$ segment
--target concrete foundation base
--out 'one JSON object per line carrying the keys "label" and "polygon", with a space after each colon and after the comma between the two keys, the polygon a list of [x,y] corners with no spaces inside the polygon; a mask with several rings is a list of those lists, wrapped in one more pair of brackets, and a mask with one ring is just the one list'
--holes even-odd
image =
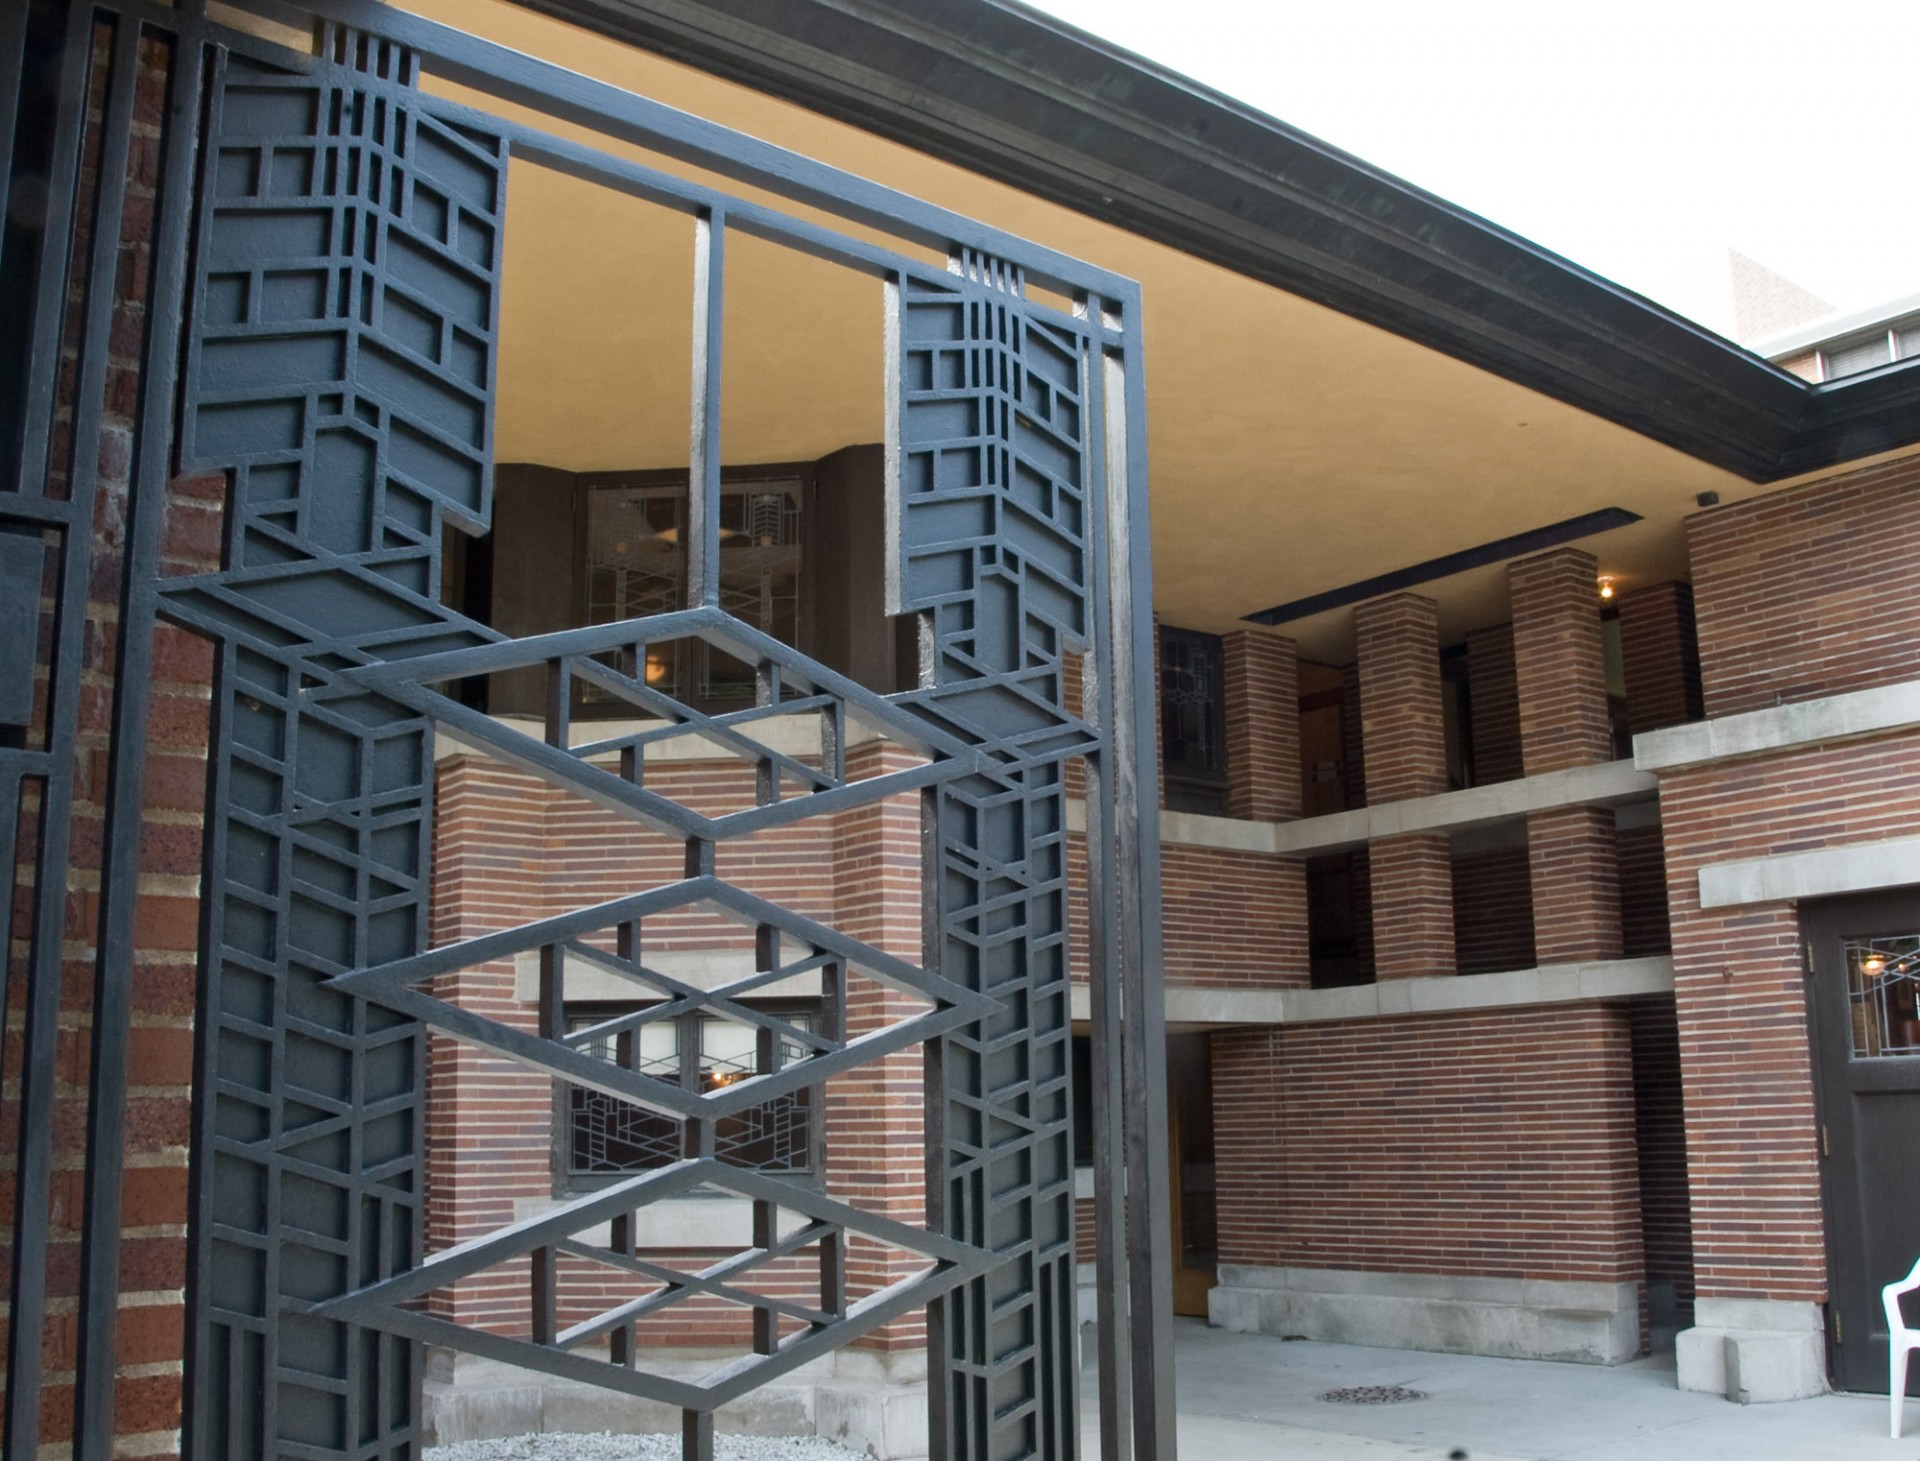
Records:
{"label": "concrete foundation base", "polygon": [[1822,1394],[1827,1390],[1823,1318],[1819,1305],[1794,1301],[1703,1299],[1696,1299],[1694,1326],[1676,1337],[1677,1386],[1683,1390],[1719,1394],[1743,1404],[1799,1400]]}
{"label": "concrete foundation base", "polygon": [[[726,1433],[777,1436],[820,1435],[881,1461],[914,1461],[929,1454],[927,1372],[924,1350],[893,1355],[851,1349],[806,1365],[715,1412],[715,1430]],[[680,1433],[682,1416],[677,1407],[500,1363],[431,1349],[424,1389],[424,1428],[429,1445],[550,1432]],[[649,1353],[643,1362],[656,1373],[692,1377],[717,1367],[724,1355],[664,1351]]]}
{"label": "concrete foundation base", "polygon": [[1487,1279],[1315,1269],[1290,1269],[1223,1265],[1209,1300],[1209,1323],[1232,1331],[1351,1344],[1489,1356],[1616,1364],[1637,1356],[1640,1345],[1638,1290],[1635,1284]]}

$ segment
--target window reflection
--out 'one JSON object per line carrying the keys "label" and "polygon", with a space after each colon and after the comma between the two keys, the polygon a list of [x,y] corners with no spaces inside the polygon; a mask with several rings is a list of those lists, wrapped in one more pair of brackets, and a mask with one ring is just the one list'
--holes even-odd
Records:
{"label": "window reflection", "polygon": [[1916,1007],[1916,987],[1920,985],[1920,934],[1849,938],[1844,944],[1849,991],[1853,1056],[1863,1058],[1920,1054],[1920,1011]]}

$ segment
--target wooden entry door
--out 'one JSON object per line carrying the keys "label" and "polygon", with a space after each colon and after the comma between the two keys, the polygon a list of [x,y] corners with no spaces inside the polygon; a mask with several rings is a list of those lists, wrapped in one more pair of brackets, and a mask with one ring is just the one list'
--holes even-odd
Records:
{"label": "wooden entry door", "polygon": [[1175,1178],[1172,1187],[1173,1306],[1175,1314],[1205,1318],[1208,1313],[1208,1294],[1216,1283],[1216,1245],[1214,1155],[1209,1036],[1202,1034],[1175,1034],[1168,1038],[1168,1103],[1170,1166]]}
{"label": "wooden entry door", "polygon": [[[1920,1254],[1920,953],[1920,888],[1810,906],[1802,917],[1812,962],[1810,1009],[1822,1144],[1830,1291],[1830,1373],[1836,1388],[1884,1393],[1888,1378],[1888,1339],[1879,1290],[1906,1273]],[[1909,1382],[1909,1394],[1920,1394],[1920,1373]]]}

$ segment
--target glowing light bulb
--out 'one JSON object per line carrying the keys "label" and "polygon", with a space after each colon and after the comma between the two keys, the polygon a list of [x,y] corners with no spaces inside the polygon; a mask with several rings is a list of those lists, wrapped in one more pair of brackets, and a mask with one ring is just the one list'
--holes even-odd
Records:
{"label": "glowing light bulb", "polygon": [[1598,579],[1598,595],[1604,601],[1611,601],[1615,595],[1615,581],[1612,575],[1601,575]]}
{"label": "glowing light bulb", "polygon": [[1878,976],[1884,971],[1886,963],[1885,959],[1879,952],[1869,952],[1862,961],[1862,971],[1870,976]]}

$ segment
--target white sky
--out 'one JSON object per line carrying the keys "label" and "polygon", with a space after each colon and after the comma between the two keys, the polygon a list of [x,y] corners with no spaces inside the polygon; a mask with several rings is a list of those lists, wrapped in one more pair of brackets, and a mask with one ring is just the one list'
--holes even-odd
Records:
{"label": "white sky", "polygon": [[1679,310],[1686,301],[1662,296],[1667,282],[1729,245],[1847,311],[1920,290],[1920,0],[1601,0],[1266,0],[1028,0],[1044,10],[1230,95]]}

